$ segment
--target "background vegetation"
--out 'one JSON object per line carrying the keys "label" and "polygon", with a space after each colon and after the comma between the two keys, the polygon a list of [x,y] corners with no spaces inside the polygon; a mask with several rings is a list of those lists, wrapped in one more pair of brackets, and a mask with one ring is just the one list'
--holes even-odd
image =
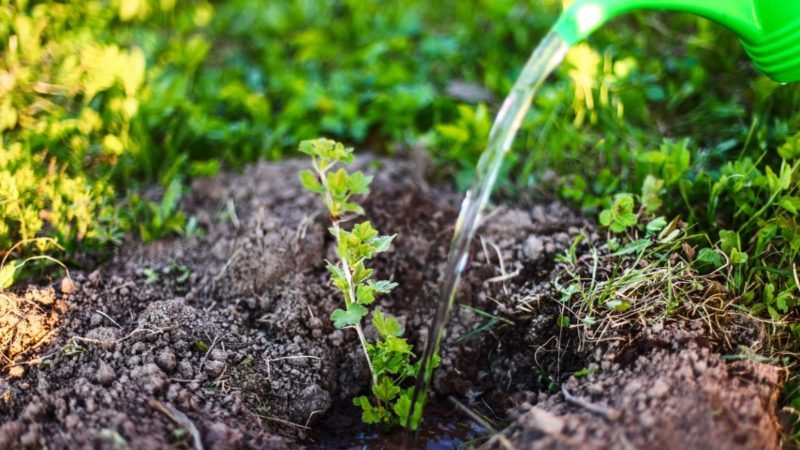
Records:
{"label": "background vegetation", "polygon": [[[100,255],[129,236],[145,239],[201,232],[178,206],[193,177],[213,175],[222,167],[235,169],[255,160],[291,157],[300,141],[324,135],[376,153],[393,154],[415,147],[427,150],[441,177],[463,188],[484,145],[493,115],[526,58],[563,7],[559,0],[452,0],[432,2],[412,0],[230,0],[223,2],[172,0],[0,0],[0,249],[4,249],[0,283],[7,287],[26,270],[34,274],[50,260],[28,258],[42,253],[60,258],[73,267],[86,263],[86,255]],[[616,204],[604,217],[623,240],[632,223],[624,218],[662,215],[687,222],[698,237],[693,243],[699,271],[722,270],[738,305],[764,318],[783,344],[796,340],[798,282],[794,267],[800,247],[800,173],[800,88],[776,84],[752,69],[735,37],[715,24],[694,17],[649,13],[619,19],[570,52],[566,63],[541,92],[518,137],[500,187],[509,195],[557,195],[594,214]],[[783,363],[792,364],[791,346],[784,346]],[[800,404],[791,384],[786,400]]]}

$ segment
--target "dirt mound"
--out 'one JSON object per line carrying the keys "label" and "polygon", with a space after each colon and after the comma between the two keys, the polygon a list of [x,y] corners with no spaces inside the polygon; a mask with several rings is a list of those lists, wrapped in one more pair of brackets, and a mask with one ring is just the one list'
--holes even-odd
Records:
{"label": "dirt mound", "polygon": [[[96,272],[73,274],[75,285],[34,305],[46,332],[35,336],[38,347],[3,346],[5,366],[0,386],[0,448],[175,448],[201,445],[211,449],[320,447],[321,430],[345,416],[351,424],[358,413],[347,400],[368,387],[369,375],[353,332],[334,329],[328,318],[340,301],[328,281],[322,258],[333,258],[333,246],[316,196],[304,192],[295,178],[305,162],[254,165],[243,172],[194,183],[193,196],[184,206],[196,218],[204,234],[145,245],[129,244]],[[779,379],[772,367],[722,362],[713,345],[700,337],[667,340],[674,348],[635,347],[628,363],[603,361],[593,348],[576,351],[575,335],[557,324],[564,308],[552,277],[554,258],[581,233],[587,236],[579,252],[598,239],[589,223],[562,204],[499,206],[489,210],[473,249],[469,272],[462,283],[433,388],[439,399],[452,395],[497,421],[518,417],[505,437],[523,448],[534,441],[555,447],[602,448],[601,435],[613,443],[662,442],[721,448],[774,447],[779,432],[773,416]],[[375,259],[378,276],[400,282],[400,287],[381,302],[381,309],[399,317],[416,348],[425,336],[460,199],[450,191],[426,186],[419,167],[400,162],[362,158],[357,165],[377,175],[365,210],[381,233],[398,234],[393,250]],[[612,425],[557,395],[538,395],[594,363],[601,372],[566,384],[569,393],[625,412]],[[762,430],[742,442],[732,428],[757,425]],[[357,443],[356,430],[344,427],[335,441]],[[541,431],[537,414],[562,424]],[[672,428],[658,424],[669,418]],[[698,436],[681,441],[677,435]]]}
{"label": "dirt mound", "polygon": [[[525,402],[517,410],[517,419],[502,435],[517,449],[622,449],[640,448],[663,449],[690,448],[694,449],[723,448],[763,449],[780,447],[781,427],[774,410],[779,393],[779,387],[784,374],[776,367],[752,361],[725,362],[719,355],[711,351],[704,337],[704,324],[690,324],[695,326],[690,332],[681,326],[671,326],[656,335],[650,333],[638,343],[648,349],[636,353],[630,362],[616,362],[605,353],[591,365],[598,373],[579,378],[570,378],[556,394],[541,394],[532,404]],[[503,448],[504,439],[496,438],[484,448]]]}

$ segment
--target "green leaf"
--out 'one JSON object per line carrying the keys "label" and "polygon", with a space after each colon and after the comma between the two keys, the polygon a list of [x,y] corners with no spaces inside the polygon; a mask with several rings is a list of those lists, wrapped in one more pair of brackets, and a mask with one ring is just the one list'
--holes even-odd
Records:
{"label": "green leaf", "polygon": [[[413,388],[409,388],[400,396],[393,406],[393,410],[400,420],[400,424],[404,427],[409,423],[409,416],[411,408],[411,399],[413,395]],[[423,407],[426,402],[424,396],[419,396],[414,407],[414,412],[410,421],[410,429],[415,431],[418,427],[422,416]]]}
{"label": "green leaf", "polygon": [[640,239],[630,243],[621,249],[611,254],[610,256],[620,256],[633,253],[638,253],[642,252],[651,246],[652,242],[650,239]]}
{"label": "green leaf", "polygon": [[664,217],[660,216],[653,219],[647,224],[646,228],[647,234],[653,234],[657,233],[666,227],[668,223]]}
{"label": "green leaf", "polygon": [[345,275],[343,270],[338,266],[327,260],[325,260],[326,262],[326,268],[331,274],[334,277],[345,279]]}
{"label": "green leaf", "polygon": [[353,404],[360,407],[362,411],[362,421],[366,424],[376,424],[382,422],[382,415],[380,409],[373,407],[369,400],[366,396],[360,396],[353,399]]}
{"label": "green leaf", "polygon": [[332,173],[327,176],[327,187],[332,197],[336,200],[343,201],[346,199],[348,191],[347,188],[349,176],[344,169],[341,168],[337,171]]}
{"label": "green leaf", "polygon": [[740,240],[739,235],[736,231],[726,230],[720,230],[719,234],[720,242],[720,247],[725,253],[730,255],[733,249],[737,249],[740,248]]}
{"label": "green leaf", "polygon": [[324,193],[325,189],[324,188],[317,178],[317,176],[310,170],[304,170],[299,173],[299,179],[304,188],[309,191],[315,193]]}
{"label": "green leaf", "polygon": [[331,314],[331,319],[334,323],[335,327],[340,329],[349,326],[357,325],[367,313],[367,308],[353,302],[347,310],[337,309]]}
{"label": "green leaf", "polygon": [[397,386],[387,377],[382,377],[378,383],[372,386],[372,391],[376,398],[387,403],[393,399],[401,392],[401,388]]}
{"label": "green leaf", "polygon": [[299,143],[298,150],[303,153],[313,157],[319,156],[316,143],[316,140],[304,140]]}
{"label": "green leaf", "polygon": [[619,312],[623,312],[629,309],[631,305],[629,301],[625,299],[613,299],[606,302],[606,306],[609,308]]}
{"label": "green leaf", "polygon": [[363,284],[359,284],[356,289],[356,298],[358,303],[363,305],[367,305],[373,303],[375,299],[374,290],[371,286]]}
{"label": "green leaf", "polygon": [[660,194],[664,186],[664,181],[655,177],[652,175],[647,175],[643,183],[641,200],[646,212],[650,213],[654,213],[659,210],[662,205],[662,201],[660,197]]}
{"label": "green leaf", "polygon": [[796,215],[800,209],[800,197],[794,196],[784,196],[780,198],[778,203],[781,207],[790,213]]}
{"label": "green leaf", "polygon": [[700,249],[694,262],[694,266],[700,273],[704,274],[709,273],[723,266],[725,262],[723,256],[711,248]]}
{"label": "green leaf", "polygon": [[735,265],[739,265],[746,264],[748,260],[748,256],[747,253],[741,251],[736,248],[731,249],[730,259],[731,263]]}
{"label": "green leaf", "polygon": [[363,261],[359,261],[354,267],[352,272],[353,282],[356,284],[360,284],[367,281],[372,275],[373,269],[366,268]]}
{"label": "green leaf", "polygon": [[619,194],[616,198],[611,208],[603,210],[599,216],[599,220],[602,225],[608,227],[613,233],[620,233],[624,231],[628,228],[636,224],[637,216],[633,213],[634,203],[632,196],[629,194]]}
{"label": "green leaf", "polygon": [[404,331],[403,329],[394,317],[388,315],[384,316],[380,309],[376,309],[373,313],[373,324],[379,333],[383,338],[392,337],[398,337],[402,335]]}
{"label": "green leaf", "polygon": [[398,286],[398,283],[386,280],[382,280],[376,281],[370,280],[368,283],[373,289],[376,293],[380,293],[384,294],[389,293],[396,287]]}
{"label": "green leaf", "polygon": [[348,188],[351,194],[362,195],[369,194],[369,186],[373,178],[372,176],[365,176],[361,171],[356,171],[351,174],[348,181]]}
{"label": "green leaf", "polygon": [[344,202],[342,205],[342,209],[346,212],[350,212],[359,215],[364,215],[365,213],[364,209],[358,204],[357,203],[349,202]]}
{"label": "green leaf", "polygon": [[788,289],[783,291],[775,298],[775,306],[777,310],[783,313],[787,313],[789,310],[789,306],[788,301],[792,296],[791,292],[793,288]]}
{"label": "green leaf", "polygon": [[788,137],[783,145],[778,148],[778,153],[783,159],[790,160],[797,158],[800,154],[800,132]]}
{"label": "green leaf", "polygon": [[390,247],[392,242],[397,234],[389,236],[381,236],[371,240],[371,244],[374,248],[374,253],[379,253],[387,251]]}
{"label": "green leaf", "polygon": [[358,239],[361,243],[370,242],[368,241],[379,233],[374,229],[370,221],[364,221],[354,226],[351,234]]}
{"label": "green leaf", "polygon": [[11,260],[6,262],[4,266],[0,270],[0,289],[6,289],[12,286],[15,280],[15,275],[17,270],[21,265],[18,260]]}
{"label": "green leaf", "polygon": [[158,207],[158,217],[163,221],[167,220],[176,210],[183,191],[183,185],[180,179],[176,177],[171,180],[166,190]]}
{"label": "green leaf", "polygon": [[385,341],[386,346],[387,350],[397,353],[406,354],[412,354],[411,347],[406,340],[398,337],[386,336]]}

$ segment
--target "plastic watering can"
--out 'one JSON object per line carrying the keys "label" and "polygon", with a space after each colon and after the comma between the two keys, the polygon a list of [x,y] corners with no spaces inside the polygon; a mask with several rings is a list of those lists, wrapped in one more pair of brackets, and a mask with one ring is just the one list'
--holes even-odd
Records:
{"label": "plastic watering can", "polygon": [[589,34],[609,20],[619,15],[636,10],[664,10],[686,12],[702,16],[720,24],[737,34],[747,53],[757,68],[776,81],[786,83],[800,81],[800,0],[576,0],[562,13],[553,30],[570,46],[586,38]]}

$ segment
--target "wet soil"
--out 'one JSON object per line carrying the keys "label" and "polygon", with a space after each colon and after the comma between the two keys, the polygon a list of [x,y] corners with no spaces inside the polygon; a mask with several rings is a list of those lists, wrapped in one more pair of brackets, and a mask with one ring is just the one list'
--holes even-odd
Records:
{"label": "wet soil", "polygon": [[[211,449],[328,448],[391,448],[379,430],[356,427],[357,412],[348,400],[368,388],[369,376],[354,332],[334,329],[328,318],[340,301],[327,279],[323,258],[333,258],[333,247],[317,197],[304,192],[295,178],[305,162],[253,165],[243,172],[196,182],[183,207],[197,219],[203,234],[145,244],[130,242],[118,250],[112,260],[91,273],[72,273],[73,282],[9,293],[0,297],[19,320],[0,321],[0,448],[100,449],[203,448]],[[752,361],[728,362],[722,358],[737,342],[721,344],[700,322],[683,319],[652,324],[630,333],[625,345],[578,346],[578,334],[557,325],[564,308],[554,283],[555,258],[582,232],[588,236],[577,250],[584,253],[599,238],[592,224],[563,204],[497,204],[486,214],[443,346],[442,363],[434,378],[433,401],[451,412],[450,395],[504,433],[475,440],[481,428],[460,414],[428,422],[451,440],[428,440],[454,446],[462,442],[494,448],[778,448],[782,433],[774,410],[783,375],[776,367]],[[423,164],[363,158],[356,164],[376,175],[371,196],[365,201],[366,214],[383,234],[398,234],[392,251],[379,256],[374,265],[380,277],[395,279],[401,286],[381,302],[381,308],[398,317],[418,350],[425,337],[460,198],[449,190],[426,185]],[[591,375],[574,378],[585,368]]]}

